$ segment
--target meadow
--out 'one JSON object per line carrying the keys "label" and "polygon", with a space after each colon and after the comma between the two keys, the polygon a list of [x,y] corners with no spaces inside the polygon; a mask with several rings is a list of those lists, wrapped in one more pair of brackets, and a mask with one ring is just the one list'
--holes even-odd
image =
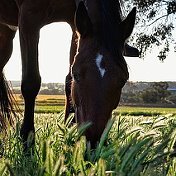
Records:
{"label": "meadow", "polygon": [[[64,110],[65,102],[65,95],[38,95],[36,101],[36,105],[35,112],[38,113],[59,113],[63,111]],[[176,115],[176,108],[172,108],[148,107],[134,107],[124,106],[120,106],[114,111],[118,114],[125,116],[125,115],[140,116],[140,115],[145,116],[155,116],[169,114]],[[21,95],[17,94],[16,96],[15,94],[16,99],[22,110],[23,110],[23,100],[21,99]]]}
{"label": "meadow", "polygon": [[[12,175],[17,176],[66,176],[92,176],[96,175],[101,176],[165,176],[172,176],[176,175],[176,159],[172,156],[174,155],[173,148],[176,137],[176,109],[168,108],[118,107],[118,109],[113,112],[112,117],[103,133],[99,143],[95,149],[91,149],[83,134],[86,129],[91,125],[90,123],[79,125],[70,123],[73,117],[73,114],[66,122],[64,121],[63,104],[63,99],[59,97],[43,97],[38,97],[36,111],[35,115],[36,139],[35,147],[24,154],[19,134],[21,120],[20,116],[16,124],[15,129],[9,128],[7,134],[1,133],[0,136],[0,176]],[[30,143],[32,136],[31,134],[28,141]],[[21,99],[17,100],[22,104]],[[55,105],[51,105],[53,101]]]}

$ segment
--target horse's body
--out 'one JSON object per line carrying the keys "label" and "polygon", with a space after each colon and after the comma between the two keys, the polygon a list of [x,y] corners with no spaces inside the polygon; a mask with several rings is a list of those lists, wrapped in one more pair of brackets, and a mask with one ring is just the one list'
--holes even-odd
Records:
{"label": "horse's body", "polygon": [[[9,59],[11,55],[12,49],[12,41],[16,32],[18,26],[19,28],[20,39],[22,62],[22,93],[24,97],[25,102],[25,106],[24,119],[21,130],[21,136],[25,142],[30,131],[34,131],[34,110],[35,98],[38,93],[40,87],[41,81],[38,65],[38,53],[39,31],[43,26],[53,22],[59,22],[61,21],[69,23],[72,29],[73,33],[73,38],[70,53],[70,64],[73,62],[74,56],[76,53],[76,38],[74,20],[74,16],[76,9],[76,4],[74,0],[33,0],[2,0],[0,3],[0,74],[2,75],[3,68]],[[7,98],[7,96],[2,95],[1,98],[8,103],[1,105],[4,113],[1,113],[1,121],[3,125],[3,118],[9,117],[9,107],[11,107],[10,102]],[[70,85],[66,84],[67,90],[66,94],[69,100],[67,104],[66,115],[67,117],[69,115],[70,103]],[[70,73],[67,78],[68,82],[71,78]],[[3,75],[1,79],[1,84],[3,84]],[[4,90],[0,93],[3,94]]]}
{"label": "horse's body", "polygon": [[[109,65],[114,64],[112,59],[104,62],[107,68],[101,69],[104,65],[102,65],[101,61],[108,57],[115,57],[116,54],[113,54],[113,49],[116,50],[114,45],[112,45],[112,52],[110,47],[112,38],[109,39],[105,37],[106,29],[101,28],[109,25],[106,20],[106,6],[103,6],[103,0],[86,0],[86,7],[77,0],[1,0],[0,5],[0,84],[1,108],[3,111],[0,118],[2,125],[5,117],[9,117],[9,109],[11,105],[8,99],[8,95],[4,95],[5,89],[2,85],[4,85],[3,68],[10,58],[12,50],[12,41],[15,35],[18,26],[19,30],[22,61],[22,83],[21,88],[25,103],[24,119],[21,130],[21,135],[24,142],[27,141],[27,138],[30,132],[34,132],[34,111],[35,99],[40,88],[41,80],[38,64],[38,53],[39,31],[43,26],[53,22],[66,22],[70,25],[73,32],[70,53],[70,71],[66,79],[66,95],[67,99],[66,104],[66,117],[68,117],[71,109],[71,105],[70,101],[74,102],[75,109],[78,122],[92,121],[93,123],[97,120],[97,129],[95,124],[93,125],[96,129],[90,128],[86,135],[88,139],[94,143],[98,140],[113,109],[118,105],[121,89],[128,78],[128,74],[126,64],[122,56],[123,52],[124,42],[129,35],[124,33],[124,38],[119,38],[120,45],[117,43],[118,57],[121,57],[116,63],[120,65],[114,69],[119,69],[117,77],[120,78],[120,85],[109,89],[105,87],[105,84],[111,84],[111,82],[107,83],[102,83],[99,77],[95,75],[98,79],[91,80],[91,73],[86,79],[90,82],[83,85],[78,84],[80,75],[81,64],[89,63],[88,66],[94,65],[95,69],[91,72],[98,68],[102,75],[104,76],[106,69],[108,70]],[[118,26],[122,21],[120,18],[120,13],[116,11],[117,16],[113,23],[117,21],[117,25],[111,25],[116,28],[111,30],[117,30],[117,36],[119,31]],[[102,95],[99,91],[98,96],[97,95],[96,90],[90,86],[97,83],[98,80],[101,89],[105,89]],[[113,97],[100,98],[106,93],[106,90],[111,91],[110,94],[114,93]],[[78,39],[76,33],[76,25],[80,33],[79,45],[77,46],[76,40]],[[129,23],[132,20],[129,33],[131,33],[134,23],[134,19],[129,19]],[[94,57],[90,63],[88,56],[84,56],[84,54],[90,55],[89,50],[92,52],[91,58]],[[105,103],[107,100],[107,110],[103,109],[104,108],[99,101]],[[85,94],[83,89],[90,91],[86,93],[89,97],[84,97],[81,93]],[[93,92],[94,99],[97,96],[98,100],[92,101],[92,94],[89,92]],[[83,103],[85,106],[80,105],[81,100],[78,99],[82,98],[85,99]],[[77,7],[76,24],[75,26],[74,18]],[[104,18],[106,22],[102,22],[102,14]],[[72,76],[71,75],[71,65],[73,65]],[[132,18],[135,18],[135,14],[133,11]],[[73,83],[71,83],[72,77],[74,78]],[[114,81],[118,81],[118,79],[111,79]],[[98,107],[100,111],[95,112]],[[81,4],[79,9],[77,4]],[[125,29],[128,33],[127,25]],[[111,35],[116,34],[113,31]],[[110,98],[114,99],[112,103]],[[116,91],[119,94],[116,96]],[[112,73],[110,71],[105,73]],[[87,114],[89,110],[91,113]],[[76,55],[77,50],[78,50],[78,54]],[[71,86],[72,88],[72,95],[71,92]],[[95,74],[98,74],[96,70]],[[118,42],[115,36],[116,41]]]}

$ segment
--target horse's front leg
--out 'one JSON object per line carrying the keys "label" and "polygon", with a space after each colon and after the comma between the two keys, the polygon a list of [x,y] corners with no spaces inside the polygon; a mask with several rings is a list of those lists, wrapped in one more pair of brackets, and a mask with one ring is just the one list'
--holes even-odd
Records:
{"label": "horse's front leg", "polygon": [[70,113],[74,113],[74,110],[71,97],[71,87],[72,81],[71,70],[71,66],[74,60],[74,56],[76,55],[77,43],[76,45],[77,35],[75,31],[76,30],[73,24],[72,26],[72,31],[73,31],[71,44],[70,51],[70,60],[69,73],[66,77],[65,86],[66,99],[65,114],[65,119],[67,119]]}
{"label": "horse's front leg", "polygon": [[21,49],[22,59],[22,83],[21,87],[22,93],[24,100],[25,103],[24,118],[21,129],[20,134],[22,138],[24,145],[24,150],[25,150],[34,144],[34,137],[35,133],[34,122],[34,112],[35,100],[40,88],[41,83],[41,79],[39,71],[38,60],[38,52],[39,32],[40,28],[36,25],[35,20],[34,18],[29,18],[28,16],[24,16],[24,14],[20,14],[19,26],[20,38]]}

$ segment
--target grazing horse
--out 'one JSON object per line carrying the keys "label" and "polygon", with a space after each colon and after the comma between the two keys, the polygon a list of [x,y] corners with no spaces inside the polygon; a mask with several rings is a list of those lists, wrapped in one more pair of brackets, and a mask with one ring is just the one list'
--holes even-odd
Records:
{"label": "grazing horse", "polygon": [[[39,33],[41,28],[49,23],[62,21],[66,22],[70,25],[73,32],[70,53],[70,70],[66,80],[66,110],[65,117],[67,118],[72,109],[73,105],[77,122],[80,123],[90,121],[93,125],[87,130],[85,135],[94,147],[99,139],[112,112],[118,105],[122,89],[128,78],[128,71],[127,66],[122,53],[128,55],[128,48],[125,44],[125,40],[129,37],[133,29],[135,21],[136,9],[134,8],[129,14],[126,19],[122,21],[121,16],[120,4],[118,0],[89,0],[85,1],[75,0],[1,0],[0,5],[0,101],[1,107],[0,120],[1,126],[5,126],[6,119],[10,119],[11,112],[14,112],[12,107],[8,88],[3,75],[3,69],[11,56],[12,48],[12,41],[15,35],[18,25],[20,38],[22,65],[22,81],[21,88],[25,103],[24,118],[20,132],[24,145],[25,149],[28,147],[27,140],[29,134],[34,132],[34,113],[35,99],[40,89],[41,79],[39,71],[38,58],[38,51]],[[136,56],[136,51],[130,48],[130,52],[132,56]]]}
{"label": "grazing horse", "polygon": [[111,116],[112,110],[116,108],[119,102],[122,89],[129,77],[128,68],[123,56],[123,49],[125,41],[131,34],[135,23],[136,9],[132,10],[124,21],[121,20],[119,12],[120,12],[120,7],[118,4],[114,4],[114,0],[101,0],[100,11],[100,20],[95,29],[83,4],[78,5],[81,10],[77,11],[76,22],[77,28],[80,34],[77,53],[73,62],[71,71],[73,79],[71,88],[72,98],[75,108],[75,114],[78,122],[85,122],[89,121],[93,123],[90,128],[85,131],[87,140],[91,142],[91,146],[95,147],[107,123]]}

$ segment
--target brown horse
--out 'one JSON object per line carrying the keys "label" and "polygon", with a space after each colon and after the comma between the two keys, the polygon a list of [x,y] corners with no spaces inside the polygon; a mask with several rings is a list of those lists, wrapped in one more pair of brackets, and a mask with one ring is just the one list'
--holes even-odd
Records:
{"label": "brown horse", "polygon": [[119,102],[122,88],[128,79],[128,71],[126,63],[123,56],[123,49],[125,41],[130,35],[133,29],[135,21],[136,9],[133,9],[124,21],[121,21],[119,12],[120,8],[117,3],[115,7],[114,0],[102,0],[101,5],[99,26],[95,29],[91,21],[83,4],[79,4],[76,20],[77,28],[80,34],[79,45],[77,54],[72,65],[72,72],[73,80],[71,88],[72,90],[72,99],[75,106],[76,116],[78,122],[85,122],[89,121],[92,122],[92,126],[86,131],[87,140],[91,141],[91,144],[94,148],[101,135],[107,122],[111,116],[112,110],[116,108]]}
{"label": "brown horse", "polygon": [[[125,45],[124,49],[125,40],[129,37],[134,27],[136,10],[134,8],[124,21],[121,20],[121,15],[120,4],[118,0],[90,0],[78,2],[80,0],[1,0],[0,5],[0,101],[1,107],[0,120],[1,126],[5,127],[6,118],[10,119],[10,112],[14,112],[11,103],[9,93],[6,89],[7,88],[3,74],[3,69],[11,56],[12,48],[12,41],[15,35],[18,25],[19,31],[21,48],[22,64],[22,83],[21,88],[25,103],[24,118],[21,129],[21,136],[23,140],[25,149],[27,146],[27,139],[30,132],[34,133],[34,112],[35,100],[40,88],[41,80],[38,63],[38,50],[39,34],[40,30],[43,26],[53,22],[58,22],[62,21],[66,22],[70,25],[73,32],[70,53],[70,71],[66,79],[66,119],[72,110],[72,101],[75,110],[76,118],[79,123],[91,121],[93,125],[86,131],[86,137],[91,143],[93,147],[99,139],[106,124],[111,115],[112,110],[116,108],[119,102],[121,90],[128,78],[128,71],[126,63],[124,59],[123,54],[134,56],[138,56],[138,51]],[[75,32],[78,31],[79,35]]]}

